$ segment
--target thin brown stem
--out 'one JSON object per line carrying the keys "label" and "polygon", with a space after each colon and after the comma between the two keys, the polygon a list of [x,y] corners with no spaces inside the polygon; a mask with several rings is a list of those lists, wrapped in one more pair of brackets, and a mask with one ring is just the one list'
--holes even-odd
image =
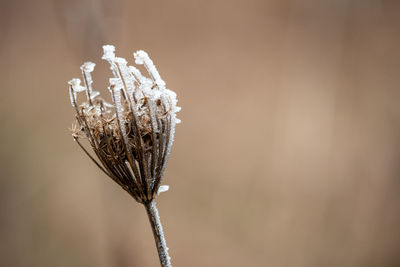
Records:
{"label": "thin brown stem", "polygon": [[160,262],[162,267],[172,267],[170,260],[170,258],[168,252],[168,247],[166,246],[166,242],[163,231],[155,200],[152,200],[152,201],[144,204],[146,209],[151,226],[153,233],[155,241],[159,256]]}

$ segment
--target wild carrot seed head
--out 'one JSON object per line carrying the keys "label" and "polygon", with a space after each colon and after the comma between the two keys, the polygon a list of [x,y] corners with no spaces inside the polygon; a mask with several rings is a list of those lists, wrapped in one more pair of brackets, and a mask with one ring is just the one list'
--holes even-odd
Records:
{"label": "wild carrot seed head", "polygon": [[[103,59],[109,62],[113,76],[110,80],[109,91],[111,95],[112,103],[108,103],[100,96],[99,92],[93,90],[93,81],[91,75],[95,67],[94,63],[86,62],[81,67],[83,82],[75,78],[68,82],[71,102],[76,111],[76,122],[71,129],[73,138],[98,167],[130,194],[140,203],[149,203],[160,191],[165,191],[166,187],[159,188],[162,179],[174,139],[175,125],[181,121],[175,115],[181,108],[176,106],[177,101],[175,92],[165,88],[165,84],[147,53],[141,50],[134,53],[136,64],[143,64],[150,77],[144,76],[137,67],[127,65],[127,60],[114,56],[115,47],[111,45],[105,45]],[[95,156],[91,155],[78,139],[85,136],[93,150]],[[86,101],[82,103],[77,103],[77,93],[86,93]]]}

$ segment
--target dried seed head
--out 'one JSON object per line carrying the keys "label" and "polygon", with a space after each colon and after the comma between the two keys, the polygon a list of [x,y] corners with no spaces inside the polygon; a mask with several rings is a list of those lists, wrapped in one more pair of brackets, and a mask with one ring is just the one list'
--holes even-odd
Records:
{"label": "dried seed head", "polygon": [[[114,56],[115,47],[111,45],[105,45],[103,59],[109,62],[113,76],[110,80],[109,89],[113,103],[108,103],[100,97],[99,92],[93,90],[91,73],[96,65],[88,61],[81,66],[83,81],[81,86],[81,80],[75,78],[68,82],[71,102],[76,111],[76,122],[71,129],[73,138],[85,152],[96,164],[96,165],[140,203],[148,203],[167,187],[160,187],[161,182],[171,149],[174,137],[175,125],[181,121],[175,115],[181,108],[176,106],[177,101],[175,92],[165,88],[165,84],[147,53],[141,50],[134,53],[136,64],[143,64],[150,77],[145,77],[135,66],[127,66],[127,60]],[[96,156],[91,156],[78,139],[85,135]],[[87,101],[77,104],[77,94],[85,91]]]}

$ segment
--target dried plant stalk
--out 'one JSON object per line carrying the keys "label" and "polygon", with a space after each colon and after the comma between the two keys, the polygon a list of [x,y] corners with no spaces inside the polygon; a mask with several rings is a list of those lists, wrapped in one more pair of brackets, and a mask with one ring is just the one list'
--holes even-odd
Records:
{"label": "dried plant stalk", "polygon": [[168,253],[168,249],[164,235],[162,226],[156,205],[156,201],[152,201],[152,202],[145,204],[146,209],[150,223],[152,228],[155,241],[158,252],[161,265],[162,266],[172,266],[170,262],[170,258]]}
{"label": "dried plant stalk", "polygon": [[[175,125],[181,121],[175,115],[181,108],[176,106],[177,101],[175,92],[165,88],[165,84],[147,53],[143,51],[137,51],[134,55],[136,64],[143,64],[149,74],[150,78],[146,77],[134,66],[127,66],[126,60],[115,56],[115,48],[110,45],[103,46],[104,52],[103,59],[109,62],[114,77],[110,79],[109,89],[112,100],[111,104],[101,98],[99,93],[93,90],[91,74],[95,67],[95,63],[87,62],[81,66],[84,85],[82,87],[80,79],[73,79],[68,83],[72,106],[76,109],[76,121],[72,128],[73,138],[93,162],[108,176],[118,184],[138,202],[146,207],[159,255],[161,266],[171,266],[170,259],[155,201],[156,196],[161,192],[168,190],[168,186],[160,186],[174,139]],[[96,156],[92,156],[80,141],[81,136],[86,138]],[[81,92],[85,92],[87,101],[77,104],[77,94]]]}

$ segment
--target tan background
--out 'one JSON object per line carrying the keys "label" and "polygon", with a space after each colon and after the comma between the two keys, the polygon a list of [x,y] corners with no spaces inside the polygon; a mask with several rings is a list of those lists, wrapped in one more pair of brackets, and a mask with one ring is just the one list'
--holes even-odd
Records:
{"label": "tan background", "polygon": [[400,86],[400,5],[398,1],[293,0],[203,1],[98,1],[94,0],[36,1],[0,1],[0,123],[0,266],[158,266],[158,260],[145,210],[98,170],[74,143],[68,131],[74,115],[67,91],[66,81],[80,75],[79,67],[84,60],[97,62],[94,78],[96,88],[104,88],[109,75],[107,63],[100,61],[102,44],[111,43],[117,46],[117,54],[132,62],[132,52],[143,48],[150,53],[168,87],[177,92],[182,110],[179,115],[183,123],[177,127],[175,142],[164,181],[171,186],[170,191],[161,195],[158,202],[174,266],[226,266],[311,267],[330,266],[389,267],[400,266]]}

